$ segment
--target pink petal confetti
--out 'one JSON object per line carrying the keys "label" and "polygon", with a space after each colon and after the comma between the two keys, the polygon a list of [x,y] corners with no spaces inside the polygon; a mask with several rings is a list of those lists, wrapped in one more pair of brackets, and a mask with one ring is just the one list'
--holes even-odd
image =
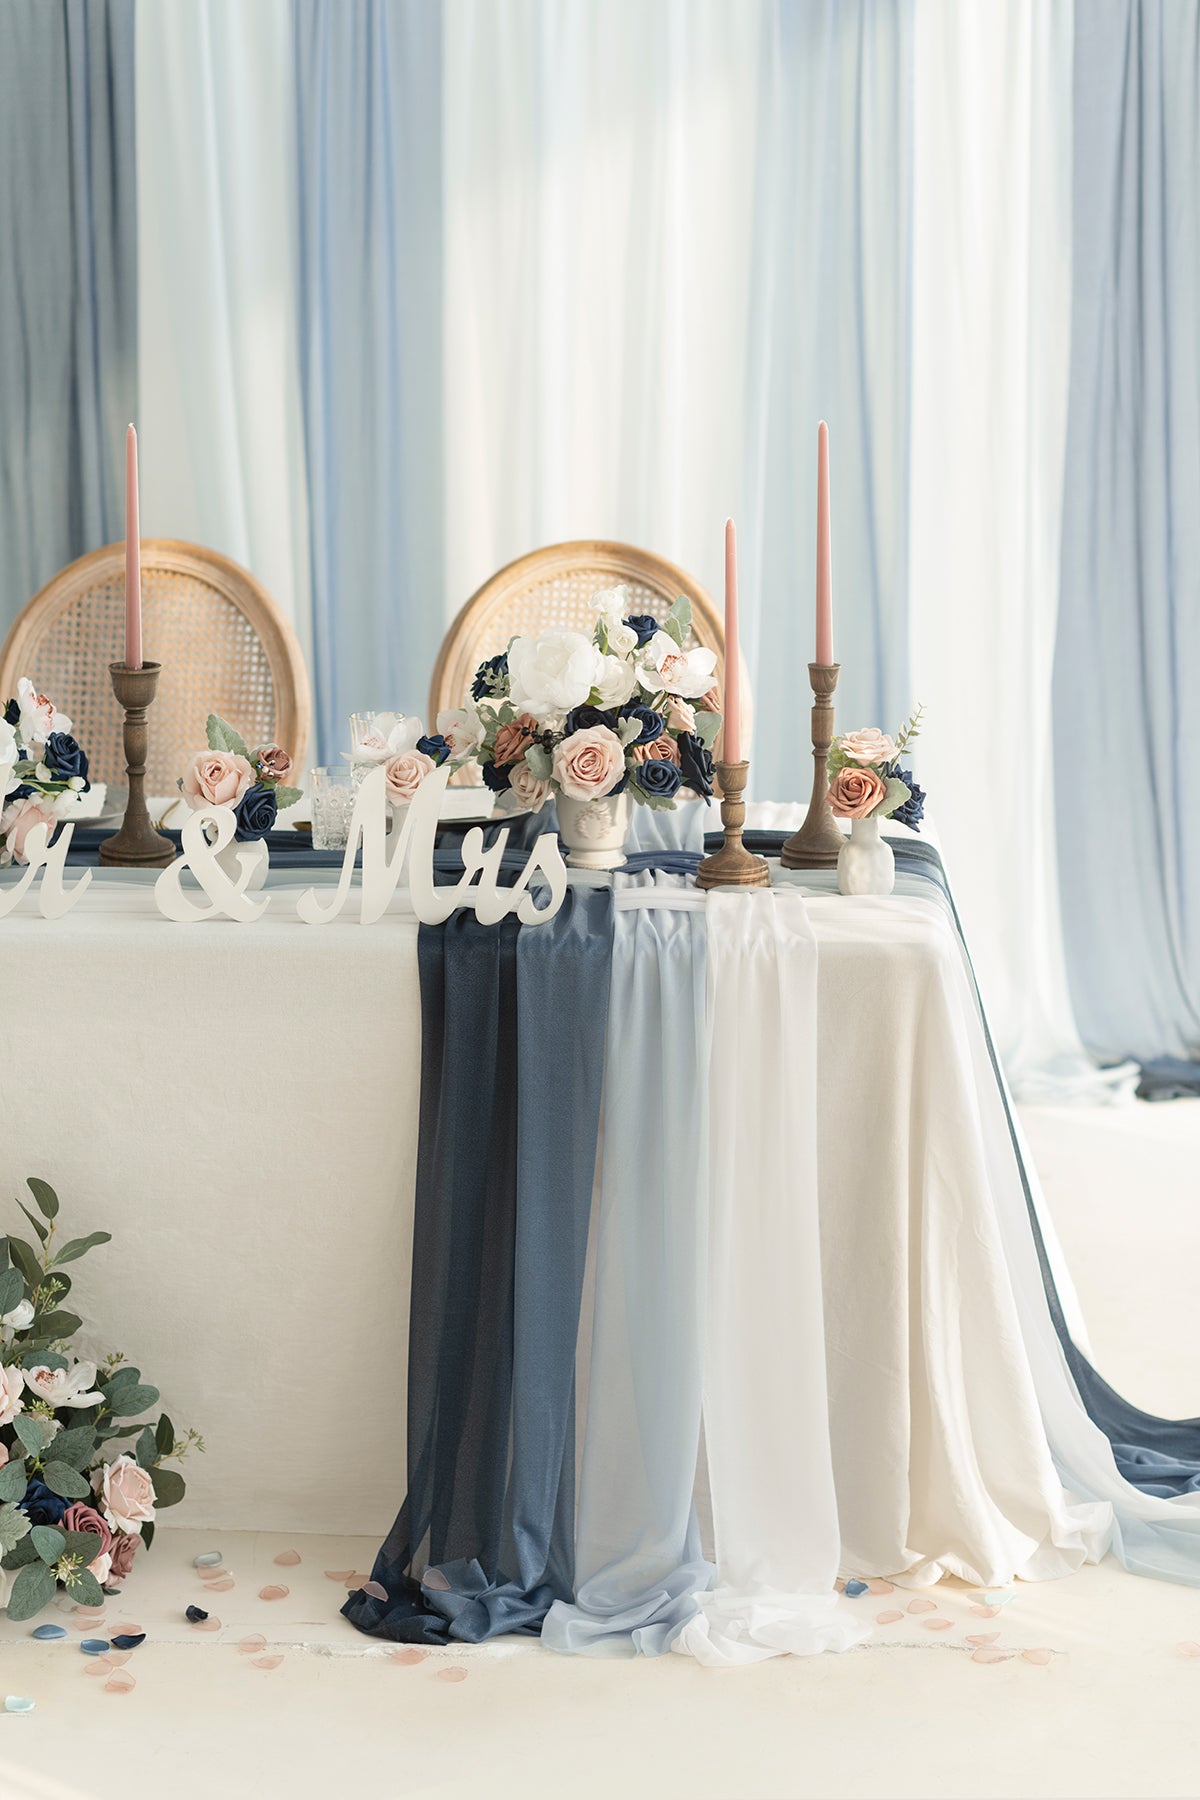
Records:
{"label": "pink petal confetti", "polygon": [[273,1584],[260,1589],[258,1597],[265,1601],[276,1601],[288,1597],[290,1590],[287,1586]]}
{"label": "pink petal confetti", "polygon": [[205,1633],[211,1633],[219,1631],[222,1627],[221,1621],[216,1617],[211,1615],[204,1620],[193,1622],[191,1627],[195,1631]]}
{"label": "pink petal confetti", "polygon": [[129,1661],[133,1653],[130,1651],[110,1650],[104,1660],[111,1666],[121,1666]]}
{"label": "pink petal confetti", "polygon": [[387,1589],[381,1583],[371,1580],[363,1583],[361,1591],[366,1594],[384,1601],[388,1599]]}
{"label": "pink petal confetti", "polygon": [[429,1654],[428,1649],[417,1647],[405,1647],[393,1651],[391,1659],[396,1663],[402,1666],[415,1666],[425,1661]]}
{"label": "pink petal confetti", "polygon": [[953,1621],[946,1619],[934,1618],[923,1620],[923,1628],[932,1632],[942,1632],[953,1628]]}
{"label": "pink petal confetti", "polygon": [[901,1611],[889,1610],[880,1613],[876,1617],[876,1624],[888,1624],[901,1621],[904,1615]]}
{"label": "pink petal confetti", "polygon": [[467,1679],[468,1669],[457,1666],[452,1666],[438,1670],[436,1678],[440,1681],[448,1683],[457,1683]]}
{"label": "pink petal confetti", "polygon": [[980,1648],[973,1651],[972,1658],[973,1662],[988,1664],[999,1663],[1010,1659],[1010,1654],[993,1648]]}
{"label": "pink petal confetti", "polygon": [[277,1566],[291,1567],[299,1565],[302,1560],[300,1554],[292,1548],[278,1554],[273,1560]]}
{"label": "pink petal confetti", "polygon": [[245,1636],[239,1640],[236,1647],[240,1653],[253,1655],[266,1648],[266,1639],[262,1634],[254,1633]]}
{"label": "pink petal confetti", "polygon": [[353,1577],[355,1572],[352,1570],[323,1570],[325,1578],[338,1583],[344,1585]]}
{"label": "pink petal confetti", "polygon": [[906,1609],[909,1614],[916,1615],[935,1612],[937,1610],[936,1603],[929,1599],[919,1598],[912,1601]]}
{"label": "pink petal confetti", "polygon": [[873,1579],[868,1582],[868,1593],[874,1596],[881,1596],[894,1593],[894,1583],[881,1579]]}
{"label": "pink petal confetti", "polygon": [[282,1654],[254,1657],[249,1665],[258,1668],[268,1670],[274,1669],[281,1665],[284,1659]]}
{"label": "pink petal confetti", "polygon": [[126,1635],[133,1636],[143,1635],[144,1629],[142,1625],[134,1623],[123,1622],[114,1625],[112,1629],[113,1637]]}
{"label": "pink petal confetti", "polygon": [[135,1687],[136,1683],[134,1676],[124,1669],[119,1669],[114,1671],[104,1685],[104,1691],[115,1693],[128,1693]]}
{"label": "pink petal confetti", "polygon": [[73,1629],[83,1634],[94,1633],[105,1624],[102,1617],[73,1621]]}
{"label": "pink petal confetti", "polygon": [[343,1584],[349,1591],[356,1591],[364,1587],[365,1583],[370,1579],[369,1575],[361,1571],[352,1571]]}
{"label": "pink petal confetti", "polygon": [[198,1579],[206,1588],[221,1580],[231,1579],[231,1571],[223,1567],[204,1569],[197,1571]]}
{"label": "pink petal confetti", "polygon": [[1193,1641],[1182,1641],[1175,1646],[1176,1652],[1180,1657],[1187,1659],[1200,1658],[1200,1643]]}
{"label": "pink petal confetti", "polygon": [[231,1591],[235,1586],[235,1582],[231,1577],[221,1580],[205,1583],[206,1587],[209,1591],[224,1592]]}
{"label": "pink petal confetti", "polygon": [[987,1646],[997,1642],[1000,1634],[995,1632],[984,1634],[968,1635],[965,1641],[973,1646]]}
{"label": "pink petal confetti", "polygon": [[433,1591],[447,1592],[450,1588],[450,1581],[443,1571],[434,1567],[429,1567],[422,1577],[422,1585]]}
{"label": "pink petal confetti", "polygon": [[998,1616],[1000,1609],[995,1607],[987,1607],[980,1605],[972,1605],[969,1610],[974,1616],[986,1618],[993,1618]]}
{"label": "pink petal confetti", "polygon": [[1052,1658],[1052,1652],[1049,1648],[1040,1647],[1022,1650],[1021,1659],[1031,1664],[1042,1666],[1049,1664]]}
{"label": "pink petal confetti", "polygon": [[106,1655],[89,1660],[88,1666],[84,1669],[84,1674],[89,1677],[94,1677],[102,1675],[106,1676],[112,1673],[113,1666]]}

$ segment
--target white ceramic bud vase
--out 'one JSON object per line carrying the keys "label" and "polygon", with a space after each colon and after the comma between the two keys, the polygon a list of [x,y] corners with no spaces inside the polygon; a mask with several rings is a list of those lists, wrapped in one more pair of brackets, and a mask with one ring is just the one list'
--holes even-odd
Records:
{"label": "white ceramic bud vase", "polygon": [[849,838],[839,852],[837,867],[839,891],[844,895],[887,895],[893,891],[895,878],[895,862],[892,847],[881,835],[882,820],[876,815],[863,819],[852,819]]}
{"label": "white ceramic bud vase", "polygon": [[247,868],[247,877],[243,891],[247,893],[258,892],[265,884],[269,868],[269,854],[266,844],[261,839],[240,842],[236,839],[215,855],[215,860],[235,886],[241,879],[243,867]]}
{"label": "white ceramic bud vase", "polygon": [[556,790],[555,801],[560,832],[568,852],[566,860],[570,866],[598,870],[613,870],[624,866],[626,859],[626,845],[629,832],[631,802],[627,792],[587,801],[572,799]]}

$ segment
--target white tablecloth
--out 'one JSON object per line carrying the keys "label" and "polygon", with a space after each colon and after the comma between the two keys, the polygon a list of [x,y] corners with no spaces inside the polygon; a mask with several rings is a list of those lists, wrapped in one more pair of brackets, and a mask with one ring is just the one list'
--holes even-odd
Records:
{"label": "white tablecloth", "polygon": [[[146,884],[100,873],[75,913],[53,925],[23,911],[1,923],[0,1125],[10,1192],[30,1173],[56,1184],[69,1230],[112,1229],[115,1241],[77,1265],[76,1307],[96,1323],[98,1350],[118,1345],[159,1387],[174,1420],[203,1430],[209,1454],[193,1461],[179,1524],[381,1533],[404,1494],[404,1379],[420,1064],[417,928],[398,897],[394,917],[364,929],[348,915],[323,928],[301,925],[291,906],[300,881],[281,879],[272,909],[260,924],[175,926],[157,917]],[[980,1071],[981,1028],[949,914],[926,882],[904,877],[887,900],[812,895],[806,904],[818,947],[819,1041],[817,1115],[825,1321],[834,1470],[846,1567],[931,1580],[947,1568],[987,1581],[1066,1571],[1084,1555],[1079,1516],[1071,1517],[1049,1459],[997,1226],[989,1169],[1000,1097]]]}

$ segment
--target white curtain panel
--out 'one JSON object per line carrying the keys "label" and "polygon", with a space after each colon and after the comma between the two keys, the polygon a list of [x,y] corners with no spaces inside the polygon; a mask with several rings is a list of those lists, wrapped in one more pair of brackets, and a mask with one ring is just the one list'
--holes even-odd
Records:
{"label": "white curtain panel", "polygon": [[308,655],[311,642],[308,516],[303,456],[296,315],[294,76],[289,0],[173,0],[136,8],[136,50],[141,520],[143,534],[192,540],[231,556],[257,575],[290,618]]}

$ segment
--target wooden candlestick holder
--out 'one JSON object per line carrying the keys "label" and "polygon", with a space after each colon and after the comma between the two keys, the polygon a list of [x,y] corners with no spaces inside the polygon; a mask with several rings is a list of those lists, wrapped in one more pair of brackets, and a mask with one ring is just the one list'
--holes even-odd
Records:
{"label": "wooden candlestick holder", "polygon": [[178,853],[171,841],[153,828],[147,811],[144,790],[148,736],[147,711],[155,696],[161,665],[150,661],[135,669],[122,662],[110,665],[110,676],[115,696],[125,712],[123,739],[127,766],[128,798],[121,830],[100,844],[99,859],[101,865],[158,868],[168,866]]}
{"label": "wooden candlestick holder", "polygon": [[812,792],[805,823],[783,843],[780,862],[789,869],[834,867],[846,839],[838,828],[828,803],[827,760],[833,737],[834,717],[833,694],[836,688],[840,669],[840,664],[825,665],[810,663],[808,667],[814,702],[811,714],[812,755],[814,764]]}
{"label": "wooden candlestick holder", "polygon": [[747,850],[742,841],[746,807],[741,797],[747,783],[749,761],[730,763],[717,761],[716,770],[721,792],[721,814],[725,840],[720,849],[701,861],[696,872],[697,885],[705,889],[723,886],[768,887],[770,882],[768,865],[763,858]]}

